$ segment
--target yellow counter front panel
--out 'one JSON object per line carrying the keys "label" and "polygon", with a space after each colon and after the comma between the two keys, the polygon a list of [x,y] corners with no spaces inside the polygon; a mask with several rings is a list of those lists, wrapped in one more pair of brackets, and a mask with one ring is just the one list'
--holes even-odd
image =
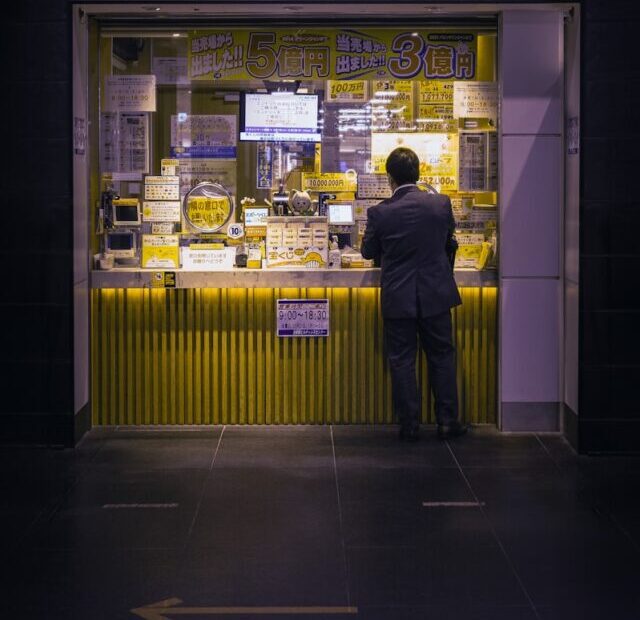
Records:
{"label": "yellow counter front panel", "polygon": [[[390,378],[383,356],[379,288],[314,288],[132,289],[93,289],[92,294],[92,405],[94,425],[257,424],[392,423]],[[497,412],[496,381],[497,350],[496,333],[497,288],[465,287],[460,289],[464,305],[454,310],[454,328],[458,353],[458,382],[462,416],[471,423],[495,423]],[[332,334],[327,338],[277,338],[276,334],[276,298],[329,298]],[[426,361],[421,353],[417,369],[424,396],[429,393]],[[422,407],[422,422],[434,423],[432,400],[424,397]]]}

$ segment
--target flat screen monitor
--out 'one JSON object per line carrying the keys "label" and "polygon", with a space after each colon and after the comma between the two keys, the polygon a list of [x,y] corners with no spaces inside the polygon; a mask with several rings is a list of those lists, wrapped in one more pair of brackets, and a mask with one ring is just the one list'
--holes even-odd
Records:
{"label": "flat screen monitor", "polygon": [[319,96],[314,94],[274,93],[242,93],[240,101],[240,141],[306,142],[321,142],[321,135],[318,120]]}
{"label": "flat screen monitor", "polygon": [[329,225],[337,226],[344,225],[354,225],[355,221],[354,216],[354,205],[350,202],[327,202],[328,212],[328,221]]}
{"label": "flat screen monitor", "polygon": [[140,210],[139,209],[138,204],[132,205],[128,204],[120,205],[114,203],[113,208],[113,222],[114,226],[137,226],[141,224]]}
{"label": "flat screen monitor", "polygon": [[269,215],[269,207],[248,207],[244,209],[244,220],[245,226],[262,226],[266,225],[266,219]]}
{"label": "flat screen monitor", "polygon": [[136,250],[136,238],[134,232],[126,231],[113,231],[111,232],[107,232],[105,239],[105,248],[106,252],[112,254],[117,258],[131,258],[135,256]]}

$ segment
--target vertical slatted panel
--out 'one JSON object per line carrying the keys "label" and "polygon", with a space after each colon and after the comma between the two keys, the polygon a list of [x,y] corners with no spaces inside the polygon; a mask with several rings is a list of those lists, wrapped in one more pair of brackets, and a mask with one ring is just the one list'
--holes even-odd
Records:
{"label": "vertical slatted panel", "polygon": [[[92,401],[95,425],[132,424],[167,424],[392,423],[390,378],[384,359],[378,289],[183,289],[175,290],[105,289],[92,291]],[[474,423],[495,423],[497,412],[497,331],[496,326],[497,288],[462,288],[463,305],[453,311],[454,334],[458,351],[458,383],[462,416]],[[331,336],[323,339],[278,339],[275,335],[275,299],[282,298],[330,298]],[[423,394],[422,422],[434,423],[426,360],[420,353],[416,370]]]}

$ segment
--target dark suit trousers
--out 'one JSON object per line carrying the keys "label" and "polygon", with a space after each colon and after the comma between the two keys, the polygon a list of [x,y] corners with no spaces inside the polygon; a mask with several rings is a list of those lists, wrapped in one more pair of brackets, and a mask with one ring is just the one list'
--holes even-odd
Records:
{"label": "dark suit trousers", "polygon": [[417,427],[420,421],[420,396],[416,375],[416,358],[418,337],[427,357],[429,378],[435,401],[435,416],[438,424],[449,424],[458,419],[458,403],[456,379],[456,351],[453,343],[451,314],[449,310],[437,315],[425,318],[409,319],[384,319],[384,337],[386,354],[390,368],[392,380],[392,392],[394,413],[399,423],[405,427]]}

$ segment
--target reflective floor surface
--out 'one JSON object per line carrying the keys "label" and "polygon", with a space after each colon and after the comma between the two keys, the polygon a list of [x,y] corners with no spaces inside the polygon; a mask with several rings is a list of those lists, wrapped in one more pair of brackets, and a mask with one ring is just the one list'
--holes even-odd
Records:
{"label": "reflective floor surface", "polygon": [[579,457],[556,435],[502,435],[492,428],[475,428],[469,436],[446,442],[436,441],[434,430],[426,427],[418,444],[399,443],[395,427],[224,427],[201,429],[94,429],[75,451],[3,447],[1,453],[0,547],[4,572],[0,618],[51,619],[300,618],[479,620],[637,620],[640,616],[640,457]]}

